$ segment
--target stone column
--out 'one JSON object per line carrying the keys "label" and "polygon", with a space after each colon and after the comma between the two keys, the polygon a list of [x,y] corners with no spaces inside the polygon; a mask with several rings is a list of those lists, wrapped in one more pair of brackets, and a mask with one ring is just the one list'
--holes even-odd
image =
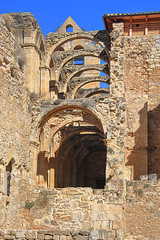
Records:
{"label": "stone column", "polygon": [[124,95],[124,91],[123,74],[123,70],[124,52],[124,24],[122,23],[113,23],[113,29],[110,35],[111,41],[110,63],[110,93],[116,96],[117,97],[123,97]]}
{"label": "stone column", "polygon": [[44,95],[49,96],[49,84],[50,76],[49,67],[45,66],[41,66],[40,68],[41,84],[41,88],[40,86],[41,90],[41,95]]}
{"label": "stone column", "polygon": [[33,92],[37,94],[40,94],[40,68],[39,70],[40,64],[40,54],[38,50],[38,49],[35,44],[30,43],[26,43],[22,45],[23,49],[24,49],[27,61],[26,60],[27,65],[26,63],[25,76],[26,74],[25,86],[31,91],[29,92]]}
{"label": "stone column", "polygon": [[36,184],[36,180],[37,166],[37,156],[39,145],[39,144],[35,142],[31,142],[30,145],[30,155],[32,170],[32,178],[33,184]]}

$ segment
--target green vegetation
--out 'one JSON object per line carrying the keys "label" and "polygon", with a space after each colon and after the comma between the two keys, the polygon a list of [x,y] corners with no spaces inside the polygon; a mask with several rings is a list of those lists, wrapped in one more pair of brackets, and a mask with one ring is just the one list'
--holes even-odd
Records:
{"label": "green vegetation", "polygon": [[31,210],[30,209],[34,206],[34,202],[32,200],[31,202],[27,201],[25,203],[25,209]]}
{"label": "green vegetation", "polygon": [[143,196],[143,190],[141,189],[135,189],[134,192],[141,197]]}

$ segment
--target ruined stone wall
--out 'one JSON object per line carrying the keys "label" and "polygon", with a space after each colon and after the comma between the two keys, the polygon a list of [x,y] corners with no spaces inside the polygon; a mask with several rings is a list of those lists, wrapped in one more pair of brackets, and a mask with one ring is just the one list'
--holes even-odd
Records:
{"label": "ruined stone wall", "polygon": [[[111,98],[105,99],[100,98],[94,101],[82,100],[77,101],[75,100],[54,102],[50,101],[37,102],[33,107],[34,117],[33,116],[34,121],[31,127],[34,129],[40,119],[43,119],[42,116],[46,117],[44,114],[50,112],[49,116],[51,116],[51,110],[60,108],[63,109],[67,105],[71,107],[72,105],[86,108],[91,111],[97,111],[97,117],[104,113],[104,118],[102,122],[105,130],[110,129],[108,139],[113,140],[108,143],[108,150],[107,161],[108,165],[106,169],[106,178],[113,178],[107,182],[108,184],[105,190],[94,190],[90,188],[56,188],[52,190],[40,188],[36,185],[26,192],[27,196],[25,195],[21,200],[20,210],[16,217],[18,219],[14,224],[10,223],[10,228],[23,229],[45,229],[60,230],[79,231],[81,230],[89,232],[92,230],[100,232],[103,230],[106,236],[115,237],[123,237],[123,232],[121,224],[123,220],[122,202],[123,194],[123,183],[122,181],[123,177],[122,173],[123,169],[124,154],[123,150],[124,128],[124,122],[119,123],[119,119],[123,119],[125,113],[124,100],[113,97],[111,102]],[[34,206],[30,210],[25,208],[25,202],[33,202]],[[119,159],[115,156],[120,155]],[[19,219],[18,216],[24,216]]]}
{"label": "ruined stone wall", "polygon": [[43,68],[46,63],[44,63],[45,57],[45,39],[43,35],[39,25],[38,25],[37,21],[31,13],[27,12],[22,12],[24,13],[13,13],[3,14],[2,16],[5,20],[7,26],[10,30],[10,31],[13,35],[15,37],[16,43],[20,44],[24,51],[27,60],[25,64],[25,75],[24,84],[26,88],[30,91],[35,93],[38,94],[42,93],[41,88],[41,81],[43,80],[44,70],[40,68],[42,66]]}
{"label": "ruined stone wall", "polygon": [[[20,239],[24,238],[29,239],[52,239],[54,234],[54,239],[101,239],[105,240],[110,239],[121,239],[122,235],[121,226],[122,219],[117,220],[115,216],[122,213],[121,205],[116,194],[114,195],[115,201],[113,204],[112,194],[105,190],[94,190],[90,188],[66,188],[64,189],[55,189],[48,191],[39,189],[31,191],[28,197],[29,200],[34,202],[34,206],[30,209],[24,209],[23,223],[24,222],[31,224],[25,227],[25,231],[19,229],[15,231],[1,231],[0,233],[1,239],[8,237],[12,235],[13,239],[19,238]],[[17,225],[12,229],[17,229]]]}
{"label": "ruined stone wall", "polygon": [[[0,227],[2,227],[5,220],[9,224],[20,206],[20,198],[19,193],[26,190],[21,185],[25,178],[27,182],[27,172],[30,168],[29,155],[29,145],[30,129],[31,117],[28,106],[29,100],[29,95],[27,90],[23,87],[24,81],[25,56],[21,48],[17,46],[14,38],[10,31],[7,27],[3,18],[0,18],[0,27],[1,31],[0,40],[0,99],[1,97],[0,106],[0,154]],[[10,178],[10,187],[7,187],[7,166],[11,163]]]}
{"label": "ruined stone wall", "polygon": [[61,240],[95,240],[99,239],[106,240],[111,237],[112,239],[112,235],[108,234],[107,234],[105,230],[98,231],[92,230],[91,232],[85,231],[76,232],[76,231],[71,232],[67,231],[55,231],[49,230],[51,231],[41,230],[18,230],[20,231],[14,230],[3,230],[5,231],[0,231],[0,239],[4,240],[5,239],[12,239],[17,240],[15,239],[24,240],[32,240],[30,239],[39,240],[44,240],[48,239]]}
{"label": "ruined stone wall", "polygon": [[154,180],[136,181],[127,181],[126,184],[126,196],[125,215],[126,223],[125,230],[126,240],[134,239],[147,240],[155,240],[159,239],[160,213],[159,211],[160,207],[159,197],[160,193],[160,181],[158,180],[159,181],[152,179]]}
{"label": "ruined stone wall", "polygon": [[[111,199],[112,194],[105,190],[94,190],[90,188],[58,188],[49,191],[45,190],[35,190],[30,192],[28,198],[35,203],[34,207],[30,211],[30,215],[32,219],[31,226],[33,228],[41,229],[41,227],[45,229],[61,230],[80,231],[90,231],[93,229],[97,231],[103,230],[114,236],[121,234],[120,225],[120,220],[117,219],[117,210],[120,214],[122,210],[118,197],[114,199],[117,205],[116,208]],[[112,208],[112,215],[110,212]],[[26,216],[27,219],[27,213]]]}
{"label": "ruined stone wall", "polygon": [[160,69],[159,71],[160,61],[159,55],[160,53],[159,36],[149,36],[137,37],[131,36],[133,37],[125,37],[124,44],[125,48],[124,65],[125,98],[127,103],[127,114],[126,137],[126,179],[139,179],[140,175],[148,173],[148,157],[149,159],[149,173],[157,173],[160,177],[159,173],[158,158],[160,157],[159,150],[159,145],[160,145],[158,136],[159,134],[159,102],[159,79]]}
{"label": "ruined stone wall", "polygon": [[[32,14],[23,14],[13,15],[11,26],[1,18],[0,23],[1,32],[0,39],[0,94],[1,98],[0,107],[0,139],[1,143],[0,156],[0,229],[19,229],[19,231],[11,230],[0,231],[0,239],[55,239],[59,240],[80,239],[124,239],[124,232],[127,240],[136,239],[154,240],[158,238],[159,212],[159,181],[128,181],[124,192],[125,180],[139,179],[141,174],[147,174],[149,161],[149,173],[156,173],[160,178],[160,168],[158,163],[160,156],[160,143],[159,134],[160,114],[159,110],[160,42],[159,36],[123,37],[123,23],[113,23],[113,31],[109,34],[104,31],[67,33],[52,33],[47,36],[47,52],[45,60],[45,48],[42,33]],[[67,58],[72,59],[73,53],[57,53],[57,70],[51,75],[49,67],[51,55],[56,48],[66,43],[67,39],[78,43],[82,37],[99,41],[107,50],[107,56],[100,47],[96,47],[92,56],[93,49],[79,50],[79,54],[96,57],[100,56],[110,62],[110,76],[103,79],[111,85],[110,95],[87,99],[86,98],[49,100],[49,79],[54,80],[54,74],[60,80],[59,63]],[[49,158],[57,157],[58,161],[64,161],[65,149],[69,152],[66,158],[80,159],[84,157],[80,150],[84,151],[82,141],[74,143],[72,151],[69,151],[77,137],[69,139],[67,145],[58,156],[56,149],[53,155],[51,147],[57,149],[62,145],[61,138],[57,136],[59,130],[67,129],[65,137],[69,134],[69,126],[73,128],[74,124],[78,125],[83,133],[84,126],[97,128],[96,133],[101,135],[101,139],[94,135],[86,144],[92,144],[93,140],[106,149],[105,188],[97,190],[90,188],[77,186],[75,180],[73,184],[59,185],[49,184]],[[70,90],[90,77],[80,79],[75,77],[71,81]],[[9,172],[11,177],[9,193],[7,191],[7,178]],[[38,175],[45,175],[45,184],[39,185],[42,181],[36,181],[42,177]],[[22,45],[23,49],[16,44],[12,32]],[[43,151],[44,157],[38,162],[38,154]],[[16,25],[19,17],[26,24]],[[89,162],[100,154],[95,155],[90,153]],[[71,74],[73,69],[66,64],[64,71],[68,68]],[[50,143],[53,136],[55,137],[55,147]],[[96,65],[92,58],[88,57],[89,63]],[[44,160],[48,163],[47,167],[43,168]],[[38,164],[43,171],[38,172]],[[46,99],[41,96],[47,92]],[[92,66],[90,70],[93,71],[97,69]],[[126,167],[124,167],[124,154],[126,162]],[[63,174],[58,176],[61,181]],[[67,169],[64,163],[63,171]],[[43,87],[40,92],[40,83]],[[74,161],[69,161],[71,166]],[[53,188],[56,186],[65,188]],[[29,88],[32,92],[30,95]],[[78,56],[77,52],[74,56]]]}

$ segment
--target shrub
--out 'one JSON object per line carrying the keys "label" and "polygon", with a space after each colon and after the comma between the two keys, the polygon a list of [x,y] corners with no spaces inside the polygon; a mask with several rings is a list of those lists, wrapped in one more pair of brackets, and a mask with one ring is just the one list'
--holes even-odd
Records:
{"label": "shrub", "polygon": [[30,209],[34,206],[34,202],[32,200],[31,202],[27,201],[25,203],[25,209],[31,210]]}

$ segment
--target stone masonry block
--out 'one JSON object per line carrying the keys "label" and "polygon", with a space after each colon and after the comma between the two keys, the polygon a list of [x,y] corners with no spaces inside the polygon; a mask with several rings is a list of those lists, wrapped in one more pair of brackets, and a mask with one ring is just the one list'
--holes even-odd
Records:
{"label": "stone masonry block", "polygon": [[93,229],[90,233],[89,238],[89,240],[97,240],[99,238],[99,234],[98,231],[94,230]]}
{"label": "stone masonry block", "polygon": [[67,240],[67,237],[65,235],[61,235],[63,236],[60,236],[60,240]]}
{"label": "stone masonry block", "polygon": [[44,240],[45,238],[44,234],[38,234],[38,240]]}
{"label": "stone masonry block", "polygon": [[27,231],[26,234],[26,238],[30,240],[31,239],[37,239],[37,232],[35,231]]}
{"label": "stone masonry block", "polygon": [[149,180],[152,181],[157,180],[157,174],[149,174]]}
{"label": "stone masonry block", "polygon": [[147,181],[148,179],[148,175],[140,175],[140,180]]}
{"label": "stone masonry block", "polygon": [[54,240],[59,240],[60,239],[59,235],[55,235],[54,238]]}
{"label": "stone masonry block", "polygon": [[54,238],[50,235],[45,235],[45,240],[49,240]]}
{"label": "stone masonry block", "polygon": [[8,235],[4,235],[4,239],[7,240],[13,240],[16,239],[12,236]]}

